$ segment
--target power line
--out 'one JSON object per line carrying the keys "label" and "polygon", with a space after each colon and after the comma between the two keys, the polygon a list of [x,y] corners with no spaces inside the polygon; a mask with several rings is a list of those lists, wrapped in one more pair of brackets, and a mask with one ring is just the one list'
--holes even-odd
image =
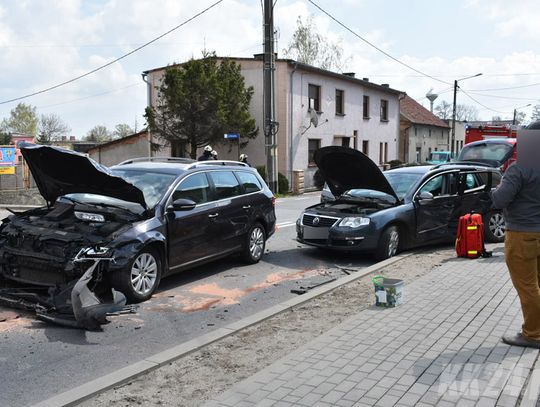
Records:
{"label": "power line", "polygon": [[129,56],[162,38],[185,25],[192,21],[224,1],[225,0],[219,0],[214,3],[200,12],[164,33],[127,53],[101,66],[83,74],[71,79],[45,89],[28,94],[23,96],[0,102],[0,105],[9,103],[47,92],[76,81],[90,75],[107,67]]}
{"label": "power line", "polygon": [[334,17],[329,13],[323,9],[317,4],[312,0],[306,0],[338,24],[355,36],[370,46],[396,62],[420,74],[425,77],[429,78],[448,85],[451,85],[451,83],[442,80],[425,73],[403,62],[380,48],[361,36],[341,22]]}
{"label": "power line", "polygon": [[469,92],[475,95],[487,97],[503,99],[516,100],[535,101],[539,99],[537,98],[530,98],[518,97],[514,97],[495,95],[485,94],[469,90],[466,90]]}
{"label": "power line", "polygon": [[530,87],[538,86],[540,85],[540,81],[539,83],[535,83],[531,84],[518,86],[512,87],[497,88],[485,89],[473,89],[468,91],[478,91],[482,92],[489,91],[508,90],[525,88]]}
{"label": "power line", "polygon": [[80,101],[109,94],[121,91],[130,88],[143,85],[143,82],[141,81],[124,87],[108,91],[79,98],[66,101],[44,106],[37,106],[37,109],[43,109],[67,104]]}
{"label": "power line", "polygon": [[509,112],[504,112],[493,109],[483,104],[474,98],[464,90],[461,88],[459,88],[464,94],[476,103],[488,110],[498,113],[502,114],[506,114]]}

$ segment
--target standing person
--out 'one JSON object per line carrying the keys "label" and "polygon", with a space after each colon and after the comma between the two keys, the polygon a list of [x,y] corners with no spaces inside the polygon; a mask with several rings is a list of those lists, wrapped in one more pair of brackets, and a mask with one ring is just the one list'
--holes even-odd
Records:
{"label": "standing person", "polygon": [[[502,341],[511,345],[540,348],[540,169],[524,166],[520,163],[518,154],[518,162],[510,166],[506,171],[499,186],[492,194],[493,206],[497,209],[503,209],[506,224],[505,241],[505,259],[512,282],[519,296],[524,321],[521,332],[516,335],[503,336]],[[540,120],[528,126],[527,129],[540,129]]]}
{"label": "standing person", "polygon": [[241,154],[239,158],[239,161],[248,165],[249,166],[251,166],[248,161],[248,155],[246,154]]}
{"label": "standing person", "polygon": [[216,150],[212,150],[211,153],[212,159],[217,160],[218,160],[218,154]]}
{"label": "standing person", "polygon": [[208,145],[204,147],[204,149],[203,153],[198,159],[198,161],[205,161],[213,159],[212,154],[212,147],[209,145]]}

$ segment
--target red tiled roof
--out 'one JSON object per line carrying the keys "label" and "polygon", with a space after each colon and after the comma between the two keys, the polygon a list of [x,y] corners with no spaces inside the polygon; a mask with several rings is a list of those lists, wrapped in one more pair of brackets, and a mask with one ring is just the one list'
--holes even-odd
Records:
{"label": "red tiled roof", "polygon": [[404,98],[400,100],[400,112],[406,119],[415,124],[419,124],[430,125],[445,128],[451,127],[448,124],[425,108],[413,99],[406,95]]}

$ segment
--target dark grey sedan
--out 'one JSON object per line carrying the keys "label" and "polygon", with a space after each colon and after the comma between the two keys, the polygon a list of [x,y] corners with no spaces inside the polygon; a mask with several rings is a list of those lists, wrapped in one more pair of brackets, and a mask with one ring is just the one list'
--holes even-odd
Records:
{"label": "dark grey sedan", "polygon": [[308,245],[336,250],[371,253],[378,259],[385,259],[406,248],[439,242],[452,241],[455,237],[459,216],[472,211],[482,214],[486,225],[486,240],[495,242],[502,241],[504,237],[504,220],[499,211],[492,210],[488,191],[500,182],[501,176],[498,170],[480,165],[454,164],[444,164],[432,166],[412,166],[381,172],[371,159],[355,149],[333,146],[319,149],[315,154],[315,160],[332,194],[337,198],[333,201],[325,202],[306,208],[297,221],[297,241]]}

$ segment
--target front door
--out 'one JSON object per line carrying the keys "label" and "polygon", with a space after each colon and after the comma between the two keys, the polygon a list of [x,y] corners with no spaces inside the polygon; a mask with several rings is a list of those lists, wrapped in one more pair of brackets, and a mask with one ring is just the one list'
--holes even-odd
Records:
{"label": "front door", "polygon": [[[416,236],[418,241],[422,242],[426,242],[445,240],[452,236],[451,224],[453,215],[458,204],[459,197],[457,191],[457,182],[458,176],[457,172],[451,172],[449,173],[439,174],[432,178],[420,188],[416,195],[414,203],[416,220]],[[420,192],[428,192],[434,196],[430,199],[418,199]]]}

